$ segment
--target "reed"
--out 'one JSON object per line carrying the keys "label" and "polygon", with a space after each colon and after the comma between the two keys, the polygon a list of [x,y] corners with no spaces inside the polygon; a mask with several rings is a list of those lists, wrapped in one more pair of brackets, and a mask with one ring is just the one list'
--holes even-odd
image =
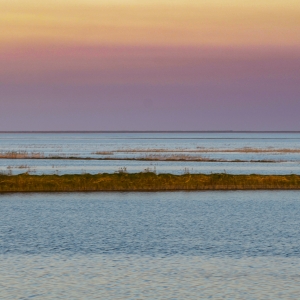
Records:
{"label": "reed", "polygon": [[45,158],[44,154],[39,152],[35,152],[19,151],[7,151],[5,152],[0,152],[0,158],[3,159],[32,159],[30,158],[37,159],[41,159]]}
{"label": "reed", "polygon": [[99,191],[159,191],[196,190],[277,190],[300,189],[300,175],[232,175],[223,173],[221,174],[191,174],[187,173],[182,175],[162,174],[156,174],[153,172],[146,172],[131,174],[124,172],[119,172],[112,174],[99,174],[93,175],[89,174],[63,175],[30,175],[25,173],[20,175],[10,175],[0,174],[0,192],[76,192]]}
{"label": "reed", "polygon": [[101,155],[114,155],[114,152],[110,151],[95,151],[97,152],[92,152],[92,154]]}

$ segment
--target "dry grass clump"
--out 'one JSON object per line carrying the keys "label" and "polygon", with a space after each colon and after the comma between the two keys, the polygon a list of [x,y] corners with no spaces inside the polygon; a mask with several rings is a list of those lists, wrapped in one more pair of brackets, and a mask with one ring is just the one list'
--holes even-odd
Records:
{"label": "dry grass clump", "polygon": [[45,158],[44,154],[39,152],[35,152],[19,151],[7,151],[5,152],[0,152],[0,158],[10,159],[14,159],[35,158]]}
{"label": "dry grass clump", "polygon": [[101,155],[112,155],[115,153],[111,151],[95,151],[97,152],[92,152],[92,154]]}
{"label": "dry grass clump", "polygon": [[21,166],[17,166],[17,168],[22,169],[30,169],[30,166],[28,165],[19,165]]}
{"label": "dry grass clump", "polygon": [[208,175],[202,174],[186,174],[182,175],[162,174],[157,175],[153,172],[146,172],[131,174],[124,172],[119,172],[112,174],[101,174],[93,175],[89,174],[67,175],[34,175],[24,174],[11,176],[0,173],[0,192],[65,192],[108,191],[155,191],[190,190],[247,190],[300,189],[300,175],[242,175],[218,174],[212,174]]}

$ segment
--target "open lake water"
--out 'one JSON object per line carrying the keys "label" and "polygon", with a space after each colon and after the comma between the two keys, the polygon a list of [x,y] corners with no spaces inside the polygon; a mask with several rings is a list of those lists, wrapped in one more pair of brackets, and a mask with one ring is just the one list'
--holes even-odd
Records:
{"label": "open lake water", "polygon": [[[0,194],[0,299],[300,299],[300,191],[210,191],[204,192],[105,193]],[[1,133],[0,138],[0,172],[7,174],[17,174],[27,172],[31,174],[112,173],[126,167],[127,172],[139,172],[152,169],[158,173],[208,173],[225,172],[235,174],[300,174],[300,133],[87,133],[59,133],[39,134]],[[211,161],[169,161],[164,159],[175,155],[188,159],[201,157]],[[20,153],[22,158],[5,158],[10,153]],[[159,161],[138,160],[144,157],[159,157]],[[29,156],[40,155],[39,159]],[[61,159],[48,159],[54,156]],[[65,159],[70,156],[78,159]],[[136,160],[117,160],[127,158]]]}
{"label": "open lake water", "polygon": [[235,191],[228,192],[102,193],[28,194],[12,194],[0,195],[0,299],[300,299],[300,200],[298,191]]}

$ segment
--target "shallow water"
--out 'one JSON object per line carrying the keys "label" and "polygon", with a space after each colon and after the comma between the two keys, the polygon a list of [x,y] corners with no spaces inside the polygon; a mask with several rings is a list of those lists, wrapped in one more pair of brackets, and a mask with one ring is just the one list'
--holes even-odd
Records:
{"label": "shallow water", "polygon": [[39,256],[31,256],[25,257],[15,256],[7,257],[1,264],[0,276],[2,283],[2,299],[125,299],[276,299],[299,299],[300,289],[299,262],[288,258],[247,258],[241,259],[189,257],[175,256],[168,258],[126,256],[122,255],[116,256],[99,255],[83,256],[79,255],[70,257],[53,256],[49,257]]}
{"label": "shallow water", "polygon": [[[182,156],[186,158],[199,158],[230,161],[228,162],[219,162],[153,161],[128,161],[120,160],[92,161],[80,160],[6,159],[0,159],[0,172],[16,174],[27,172],[34,174],[40,174],[101,173],[105,172],[110,173],[116,172],[119,168],[126,167],[128,172],[140,172],[149,168],[159,173],[166,173],[181,174],[187,170],[191,173],[216,173],[225,172],[233,174],[249,174],[253,173],[266,174],[300,174],[300,133],[46,133],[27,134],[23,133],[1,133],[0,138],[0,153],[11,151],[22,151],[40,153],[46,156],[68,156],[98,158],[135,158],[159,155],[160,158],[164,159],[173,155]],[[108,155],[96,155],[97,151],[111,153]],[[257,152],[247,152],[244,148],[252,148]],[[273,151],[277,149],[285,149],[284,153]],[[229,162],[234,160],[241,160],[245,162]],[[274,161],[272,162],[250,162],[251,161]],[[161,149],[164,152],[156,152]],[[190,151],[202,151],[200,153]]]}
{"label": "shallow water", "polygon": [[113,193],[25,194],[14,194],[0,195],[0,290],[2,299],[167,299],[299,299],[300,291],[300,200],[298,191],[273,192],[269,191],[234,192]]}
{"label": "shallow water", "polygon": [[26,172],[37,175],[46,174],[77,174],[88,173],[92,174],[105,173],[113,173],[117,171],[121,168],[126,168],[127,172],[132,173],[141,172],[145,170],[154,171],[158,173],[184,174],[187,170],[190,173],[203,173],[207,174],[214,173],[245,174],[274,174],[278,175],[295,174],[300,174],[300,162],[263,163],[223,162],[178,162],[162,161],[158,162],[126,161],[121,161],[107,160],[103,161],[83,160],[42,160],[20,159],[0,160],[0,170],[2,169],[8,175],[10,170],[12,174],[20,174]]}

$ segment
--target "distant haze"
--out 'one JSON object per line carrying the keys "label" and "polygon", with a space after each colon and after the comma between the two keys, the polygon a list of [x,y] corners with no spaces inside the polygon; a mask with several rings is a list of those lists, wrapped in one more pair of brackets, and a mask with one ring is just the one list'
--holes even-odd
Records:
{"label": "distant haze", "polygon": [[164,0],[160,1],[114,0],[46,0],[42,1],[0,0],[0,131],[11,130],[300,130],[300,2],[295,0],[255,0],[251,1],[237,0]]}

